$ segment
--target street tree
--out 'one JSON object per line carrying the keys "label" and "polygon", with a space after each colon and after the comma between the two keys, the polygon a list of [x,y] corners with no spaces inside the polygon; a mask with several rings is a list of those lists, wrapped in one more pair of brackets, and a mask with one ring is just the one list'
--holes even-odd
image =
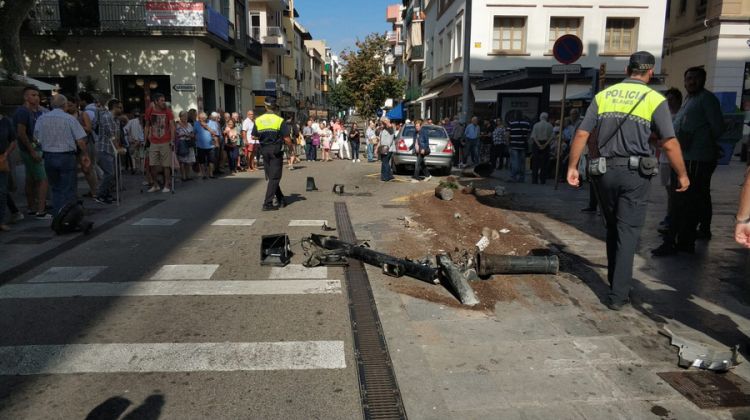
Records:
{"label": "street tree", "polygon": [[20,30],[23,23],[36,2],[33,0],[0,0],[0,37],[0,57],[2,57],[2,66],[9,75],[22,74],[24,69],[24,66],[20,42]]}
{"label": "street tree", "polygon": [[342,81],[330,87],[328,98],[329,105],[333,108],[336,113],[347,110],[354,105],[354,99],[351,91],[346,82],[342,80]]}
{"label": "street tree", "polygon": [[352,101],[359,114],[365,117],[373,117],[386,99],[391,98],[397,99],[403,96],[405,83],[393,74],[385,74],[384,70],[385,60],[389,50],[389,43],[385,34],[371,33],[364,40],[355,42],[356,50],[345,50],[341,55],[343,67],[341,78],[351,94]]}

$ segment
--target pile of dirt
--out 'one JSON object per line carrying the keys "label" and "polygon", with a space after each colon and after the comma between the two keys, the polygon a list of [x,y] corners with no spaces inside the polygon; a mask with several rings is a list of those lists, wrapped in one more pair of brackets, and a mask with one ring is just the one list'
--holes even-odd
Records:
{"label": "pile of dirt", "polygon": [[[393,241],[386,244],[386,252],[394,256],[416,260],[442,253],[449,253],[455,260],[464,254],[473,255],[476,251],[476,244],[482,237],[482,230],[496,231],[495,239],[491,239],[484,252],[489,254],[525,256],[535,254],[543,247],[543,242],[532,232],[523,227],[509,222],[518,218],[508,216],[510,211],[503,208],[508,206],[507,199],[479,191],[474,194],[456,193],[452,201],[444,201],[430,194],[417,195],[409,201],[410,216],[402,218],[403,228]],[[556,286],[550,282],[553,276],[511,276],[495,275],[490,280],[473,282],[472,286],[481,303],[472,309],[492,312],[496,302],[509,301],[525,301],[523,293],[519,292],[519,287],[529,290],[536,296],[545,301],[558,302],[563,298]],[[442,287],[429,284],[410,278],[389,280],[388,287],[398,293],[452,307],[462,307],[458,300]]]}

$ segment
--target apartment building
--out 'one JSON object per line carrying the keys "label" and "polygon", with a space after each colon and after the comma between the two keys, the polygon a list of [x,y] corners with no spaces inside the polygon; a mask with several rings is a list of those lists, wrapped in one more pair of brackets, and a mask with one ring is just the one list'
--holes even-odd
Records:
{"label": "apartment building", "polygon": [[666,86],[680,88],[684,94],[683,75],[686,69],[695,66],[703,66],[707,73],[706,88],[721,95],[727,105],[733,104],[745,111],[750,111],[750,2],[741,0],[670,0],[664,47],[663,70],[666,76]]}
{"label": "apartment building", "polygon": [[28,58],[28,76],[61,86],[62,93],[74,94],[83,89],[93,89],[121,99],[127,111],[144,108],[154,93],[164,94],[176,112],[191,108],[211,110],[219,108],[233,111],[253,102],[249,83],[253,66],[261,63],[260,43],[248,32],[246,0],[213,0],[202,2],[148,2],[140,0],[84,0],[73,2],[63,2],[55,0],[38,0],[22,33],[23,54]]}
{"label": "apartment building", "polygon": [[291,99],[284,99],[283,92],[288,92],[290,88],[289,66],[294,65],[288,59],[292,53],[293,31],[290,31],[290,20],[285,15],[289,8],[289,0],[254,0],[250,2],[249,17],[251,32],[260,42],[262,49],[262,62],[253,74],[252,89],[255,96],[255,104],[256,112],[262,112],[266,96],[276,97],[279,105],[288,108]]}
{"label": "apartment building", "polygon": [[[660,54],[662,50],[667,0],[630,0],[626,2],[614,0],[520,0],[509,3],[487,0],[474,0],[471,13],[470,50],[470,66],[473,113],[485,118],[503,116],[511,108],[522,109],[529,118],[535,118],[543,109],[555,113],[562,98],[562,76],[551,74],[550,66],[557,63],[552,56],[552,47],[558,36],[573,33],[583,40],[583,56],[577,62],[583,69],[579,75],[570,75],[567,98],[581,98],[575,105],[583,105],[583,100],[590,97],[593,84],[602,66],[606,66],[606,78],[611,84],[624,77],[628,56],[636,50],[648,50],[657,57],[657,74],[661,68]],[[404,4],[413,11],[411,24],[404,22],[405,32],[412,39],[406,43],[407,55],[413,54],[419,37],[423,39],[424,59],[421,75],[415,72],[418,66],[410,66],[410,86],[421,85],[421,96],[416,99],[420,115],[434,119],[455,116],[461,108],[466,1],[460,0],[405,0]],[[421,31],[415,25],[424,25]]]}
{"label": "apartment building", "polygon": [[391,30],[385,34],[389,42],[390,48],[389,53],[385,56],[384,72],[387,74],[396,74],[400,79],[406,75],[406,71],[404,59],[404,46],[406,39],[403,33],[403,6],[400,4],[393,4],[386,7],[386,21],[391,23]]}

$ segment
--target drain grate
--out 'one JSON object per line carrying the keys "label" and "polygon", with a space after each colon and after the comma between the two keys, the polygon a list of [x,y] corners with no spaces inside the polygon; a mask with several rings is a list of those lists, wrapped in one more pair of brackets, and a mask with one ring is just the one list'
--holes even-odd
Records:
{"label": "drain grate", "polygon": [[[406,415],[390,357],[367,274],[361,261],[350,259],[345,271],[346,280],[349,297],[349,306],[359,378],[362,404],[365,419],[406,419]],[[354,243],[356,239],[346,204],[337,201],[334,205],[337,225],[341,240]]]}
{"label": "drain grate", "polygon": [[19,237],[12,240],[6,242],[6,244],[14,244],[18,245],[31,244],[41,244],[53,238],[51,237],[39,237],[26,236],[22,237]]}
{"label": "drain grate", "polygon": [[663,372],[657,374],[684,396],[702,409],[732,408],[750,406],[750,383],[733,373],[716,373],[709,371],[699,371],[695,372]]}

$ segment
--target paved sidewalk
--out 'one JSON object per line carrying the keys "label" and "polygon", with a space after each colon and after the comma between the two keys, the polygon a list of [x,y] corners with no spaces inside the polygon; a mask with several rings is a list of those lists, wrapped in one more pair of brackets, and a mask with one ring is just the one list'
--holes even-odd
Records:
{"label": "paved sidewalk", "polygon": [[[746,358],[749,345],[750,311],[747,281],[750,277],[750,253],[734,244],[731,234],[743,167],[738,161],[729,166],[719,167],[714,177],[714,239],[699,246],[695,256],[682,255],[663,259],[651,259],[649,251],[661,241],[655,229],[664,214],[664,190],[654,183],[649,214],[634,272],[637,283],[635,304],[618,313],[608,310],[602,303],[607,293],[604,230],[599,215],[579,213],[588,201],[588,190],[577,191],[561,184],[557,191],[552,185],[508,184],[515,223],[536,230],[549,247],[561,255],[563,268],[558,276],[545,276],[559,293],[560,299],[544,299],[521,275],[514,284],[522,299],[497,303],[493,314],[451,308],[393,293],[380,281],[372,281],[407,412],[412,419],[486,418],[511,419],[547,418],[564,419],[639,419],[643,418],[706,419],[750,418],[748,409],[701,410],[660,378],[656,373],[684,371],[677,366],[677,351],[659,331],[665,325],[688,338],[723,347],[739,343]],[[498,170],[492,179],[472,182],[486,186],[504,185],[508,172]],[[732,372],[750,380],[750,363],[744,362]]]}

